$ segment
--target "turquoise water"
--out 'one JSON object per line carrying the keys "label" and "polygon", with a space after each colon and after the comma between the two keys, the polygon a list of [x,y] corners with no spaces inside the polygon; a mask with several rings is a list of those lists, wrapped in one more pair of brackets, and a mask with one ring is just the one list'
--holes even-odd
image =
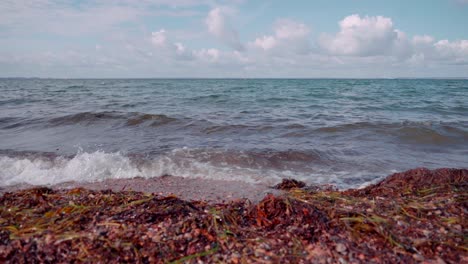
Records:
{"label": "turquoise water", "polygon": [[245,181],[272,184],[285,177],[292,177],[312,183],[331,183],[343,188],[356,187],[379,179],[391,173],[416,167],[468,167],[468,80],[440,80],[290,79],[176,79],[55,80],[43,79],[2,79],[0,85],[0,184],[5,186],[18,183],[47,184],[69,181],[97,181],[108,178],[156,177],[167,174],[171,175]]}

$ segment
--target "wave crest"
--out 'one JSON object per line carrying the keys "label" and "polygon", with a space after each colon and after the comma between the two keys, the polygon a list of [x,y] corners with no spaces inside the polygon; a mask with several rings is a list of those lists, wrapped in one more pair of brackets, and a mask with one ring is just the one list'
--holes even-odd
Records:
{"label": "wave crest", "polygon": [[315,175],[314,182],[333,182],[333,176],[321,172],[318,165],[314,170],[304,165],[311,164],[319,165],[328,158],[321,152],[281,151],[253,151],[246,152],[230,150],[211,150],[182,148],[173,150],[165,154],[152,157],[145,155],[124,155],[120,153],[108,153],[100,151],[91,153],[81,152],[71,157],[59,156],[52,153],[0,152],[0,185],[6,186],[15,184],[26,183],[35,185],[54,184],[71,181],[84,182],[92,182],[113,179],[141,177],[147,178],[170,175],[192,178],[199,178],[225,180],[235,180],[254,183],[273,184],[284,178],[293,177],[303,180]]}
{"label": "wave crest", "polygon": [[67,115],[51,119],[51,120],[48,122],[54,126],[73,125],[79,124],[80,125],[92,125],[101,122],[119,121],[123,123],[124,126],[136,126],[148,123],[152,126],[164,125],[179,120],[176,118],[171,117],[161,114],[152,114],[133,112],[129,113],[113,112],[83,112],[81,113]]}

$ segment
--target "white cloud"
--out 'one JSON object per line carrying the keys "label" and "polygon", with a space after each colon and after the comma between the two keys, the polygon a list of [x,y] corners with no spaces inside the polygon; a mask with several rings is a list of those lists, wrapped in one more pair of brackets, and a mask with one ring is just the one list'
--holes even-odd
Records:
{"label": "white cloud", "polygon": [[274,30],[275,32],[275,36],[280,39],[297,39],[306,37],[310,33],[310,29],[304,24],[288,19],[280,19],[276,21]]}
{"label": "white cloud", "polygon": [[453,42],[451,42],[447,40],[440,40],[434,44],[435,48],[439,51],[442,56],[450,58],[451,57],[457,57],[468,56],[468,40],[460,40]]}
{"label": "white cloud", "polygon": [[468,40],[455,40],[457,41],[442,40],[436,41],[432,36],[424,35],[417,35],[413,37],[411,42],[412,46],[413,54],[411,58],[412,61],[425,62],[435,64],[445,63],[446,64],[468,64]]}
{"label": "white cloud", "polygon": [[264,36],[256,39],[255,40],[253,43],[253,45],[260,48],[264,50],[270,50],[275,47],[277,43],[277,39],[273,36]]}
{"label": "white cloud", "polygon": [[169,57],[173,59],[182,60],[191,60],[193,57],[193,52],[184,46],[186,45],[179,42],[174,42],[169,38],[168,34],[169,32],[164,29],[159,29],[161,30],[151,32],[150,41],[152,45],[157,49],[151,54],[158,54],[162,56]]}
{"label": "white cloud", "polygon": [[176,51],[178,54],[182,54],[186,52],[186,50],[185,46],[181,43],[177,42],[179,43],[174,43],[175,48],[176,46]]}
{"label": "white cloud", "polygon": [[[277,19],[269,32],[244,32],[257,35],[243,45],[233,24],[248,24],[250,14],[238,14],[235,8],[225,6],[234,5],[232,0],[92,0],[79,2],[73,5],[61,0],[47,0],[21,1],[5,0],[0,2],[0,75],[19,75],[58,76],[63,75],[81,77],[98,76],[161,77],[214,76],[319,77],[354,77],[405,76],[412,74],[423,76],[465,75],[468,70],[468,40],[440,40],[428,35],[409,35],[395,27],[397,21],[381,16],[350,15],[339,21],[339,30],[312,39],[311,26],[292,19]],[[176,27],[179,23],[164,23],[165,29],[161,24],[155,29],[153,23],[161,22],[150,18],[162,16],[196,16],[182,19],[191,22],[189,27]],[[226,50],[216,45],[209,45],[208,33],[234,50]]]}
{"label": "white cloud", "polygon": [[432,44],[434,42],[434,38],[432,36],[426,35],[415,35],[412,40],[413,44],[418,45],[425,45]]}
{"label": "white cloud", "polygon": [[322,35],[319,41],[322,47],[331,54],[338,55],[370,56],[381,55],[386,55],[393,52],[397,44],[402,44],[405,40],[404,34],[393,27],[393,23],[390,18],[379,16],[375,16],[371,17],[367,16],[361,18],[359,15],[355,14],[346,17],[341,21],[339,22],[340,30],[337,34],[333,36],[326,34]]}
{"label": "white cloud", "polygon": [[179,42],[174,42],[168,37],[169,32],[164,29],[158,31],[152,32],[150,40],[153,46],[157,48],[154,52],[159,55],[173,60],[181,60],[185,61],[192,60],[198,60],[204,62],[211,63],[215,63],[219,61],[222,54],[220,50],[213,48],[205,48],[194,50],[187,48],[183,43]]}
{"label": "white cloud", "polygon": [[194,51],[195,56],[200,59],[205,61],[214,62],[218,61],[220,57],[220,51],[216,49],[210,48],[212,49],[203,49],[196,51]]}
{"label": "white cloud", "polygon": [[310,29],[304,24],[288,19],[280,19],[275,22],[273,32],[274,30],[274,35],[267,35],[257,38],[252,42],[250,44],[251,47],[256,48],[273,53],[277,55],[293,52],[299,54],[304,54],[308,52],[310,48],[309,42],[308,38],[309,38]]}
{"label": "white cloud", "polygon": [[165,29],[161,29],[161,30],[154,32],[151,33],[151,41],[154,45],[158,47],[162,47],[166,46],[167,42],[166,30]]}
{"label": "white cloud", "polygon": [[433,45],[437,53],[438,59],[445,60],[450,63],[457,64],[468,64],[468,40],[460,40],[452,42],[445,40],[440,40]]}
{"label": "white cloud", "polygon": [[137,20],[141,14],[143,10],[133,7],[128,7],[115,4],[111,5],[106,5],[102,4],[73,6],[69,5],[62,1],[44,0],[36,1],[0,1],[0,8],[2,14],[0,17],[0,24],[6,26],[10,34],[26,34],[30,32],[50,33],[67,36],[80,36],[85,34],[106,32],[116,26],[126,22]]}
{"label": "white cloud", "polygon": [[234,29],[232,27],[229,23],[228,19],[228,15],[234,12],[230,9],[217,7],[211,10],[205,20],[205,22],[208,28],[208,31],[226,44],[232,48],[239,51],[243,50],[244,48],[242,44],[239,39],[238,32]]}
{"label": "white cloud", "polygon": [[15,35],[26,35],[29,33],[49,33],[66,36],[80,36],[98,33],[108,33],[112,30],[118,31],[122,30],[121,26],[126,23],[135,23],[140,21],[144,17],[148,18],[155,17],[183,17],[198,16],[202,14],[201,11],[193,9],[193,7],[204,6],[212,7],[215,1],[209,0],[103,0],[76,1],[72,4],[71,1],[53,0],[36,0],[32,1],[18,0],[2,0],[0,3],[0,24],[2,28],[0,35],[6,33],[10,36]]}
{"label": "white cloud", "polygon": [[367,57],[378,56],[391,58],[396,63],[404,63],[405,61],[412,65],[422,65],[422,64],[434,66],[441,63],[448,64],[464,64],[468,63],[468,40],[462,40],[454,41],[442,40],[436,41],[433,36],[425,35],[416,35],[410,38],[402,31],[395,28],[391,19],[386,17],[378,16],[369,16],[349,15],[339,22],[340,27],[340,31],[334,35],[323,34],[319,40],[321,47],[329,54],[336,56],[344,56]]}

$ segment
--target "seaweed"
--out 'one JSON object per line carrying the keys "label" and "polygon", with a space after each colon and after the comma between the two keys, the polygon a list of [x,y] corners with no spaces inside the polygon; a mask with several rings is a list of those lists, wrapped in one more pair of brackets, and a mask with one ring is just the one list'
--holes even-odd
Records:
{"label": "seaweed", "polygon": [[85,189],[57,190],[46,188],[37,188],[6,193],[0,199],[0,262],[12,263],[43,262],[177,263],[219,262],[224,263],[295,263],[299,262],[330,263],[468,263],[468,257],[466,212],[467,212],[468,170],[445,169],[431,171],[423,168],[393,175],[379,183],[359,190],[339,191],[333,188],[308,188],[295,184],[281,195],[268,195],[256,205],[245,199],[225,203],[211,204],[201,201],[185,201],[176,197],[128,191],[94,191]]}

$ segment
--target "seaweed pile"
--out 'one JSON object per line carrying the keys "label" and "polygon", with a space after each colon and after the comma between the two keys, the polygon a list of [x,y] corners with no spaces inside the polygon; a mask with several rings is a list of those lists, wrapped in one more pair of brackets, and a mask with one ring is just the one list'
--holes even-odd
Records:
{"label": "seaweed pile", "polygon": [[182,263],[214,262],[243,263],[294,263],[298,262],[331,263],[468,263],[467,228],[466,214],[468,207],[468,169],[441,169],[432,171],[425,169],[417,169],[392,175],[380,183],[358,190],[339,191],[332,188],[306,188],[299,182],[286,180],[277,187],[285,190],[282,196],[267,195],[259,204],[251,204],[247,199],[227,203],[211,204],[201,201],[185,201],[173,196],[161,196],[136,192],[93,191],[84,189],[58,190],[39,188],[6,193],[0,199],[0,262],[22,263],[29,262],[83,262]]}

